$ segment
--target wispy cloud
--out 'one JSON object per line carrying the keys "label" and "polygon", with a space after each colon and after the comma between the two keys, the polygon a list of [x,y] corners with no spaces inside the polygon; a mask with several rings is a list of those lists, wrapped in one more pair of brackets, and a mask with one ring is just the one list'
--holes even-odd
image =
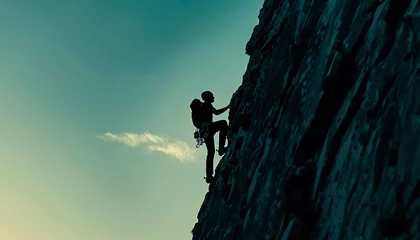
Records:
{"label": "wispy cloud", "polygon": [[195,162],[195,154],[194,150],[189,147],[187,143],[181,141],[173,140],[147,132],[141,134],[135,133],[130,133],[124,132],[120,134],[115,134],[108,132],[102,135],[96,137],[100,138],[99,139],[118,142],[132,147],[136,147],[140,145],[145,145],[147,150],[150,152],[161,152],[174,157],[181,162],[184,163]]}

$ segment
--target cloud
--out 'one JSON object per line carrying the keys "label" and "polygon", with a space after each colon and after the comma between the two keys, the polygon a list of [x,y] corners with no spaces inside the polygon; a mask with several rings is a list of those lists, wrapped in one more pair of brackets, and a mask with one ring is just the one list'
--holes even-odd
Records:
{"label": "cloud", "polygon": [[170,140],[164,137],[160,136],[147,132],[142,134],[134,133],[130,133],[124,132],[120,134],[115,134],[108,132],[103,135],[98,136],[98,138],[104,140],[117,142],[122,143],[131,147],[136,147],[140,145],[146,145],[146,149],[150,152],[161,152],[174,157],[181,162],[184,163],[195,162],[195,154],[194,150],[189,147],[187,143],[179,141]]}

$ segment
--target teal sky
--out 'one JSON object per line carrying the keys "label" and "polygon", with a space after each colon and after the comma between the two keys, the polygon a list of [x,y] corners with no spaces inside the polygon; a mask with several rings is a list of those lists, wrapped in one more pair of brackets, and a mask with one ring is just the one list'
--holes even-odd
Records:
{"label": "teal sky", "polygon": [[[258,21],[257,16],[264,0],[194,0],[161,1],[141,0],[100,1],[80,0],[64,1],[42,0],[36,1],[0,0],[0,208],[0,239],[17,240],[161,240],[165,239],[178,240],[190,239],[198,211],[208,188],[203,178],[205,174],[205,147],[195,149],[189,105],[192,99],[199,97],[202,91],[211,90],[215,95],[215,108],[227,106],[232,95],[241,84],[248,60],[245,54],[245,45]],[[214,120],[228,118],[227,112]],[[221,157],[216,156],[215,165]]]}

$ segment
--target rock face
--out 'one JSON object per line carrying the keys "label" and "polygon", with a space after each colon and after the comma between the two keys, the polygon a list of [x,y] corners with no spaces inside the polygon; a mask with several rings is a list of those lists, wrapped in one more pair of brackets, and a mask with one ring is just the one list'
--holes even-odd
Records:
{"label": "rock face", "polygon": [[229,139],[230,147],[216,169],[217,182],[210,186],[198,215],[198,221],[192,231],[194,240],[255,239],[294,240],[317,239],[420,239],[420,5],[420,0],[266,0],[260,12],[259,21],[246,47],[246,53],[250,55],[249,65],[243,77],[243,83],[232,97],[229,119],[230,127]]}

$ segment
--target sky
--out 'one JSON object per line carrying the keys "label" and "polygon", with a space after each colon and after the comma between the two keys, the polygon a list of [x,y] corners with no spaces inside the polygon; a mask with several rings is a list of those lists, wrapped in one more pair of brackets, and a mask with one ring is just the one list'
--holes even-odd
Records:
{"label": "sky", "polygon": [[[203,178],[205,174],[205,147],[195,148],[189,105],[193,98],[199,98],[202,91],[211,90],[215,96],[215,107],[220,108],[228,105],[232,95],[240,85],[249,59],[245,52],[245,46],[258,20],[257,16],[264,0],[163,0],[158,2],[150,0],[93,1],[89,0],[40,0],[36,1],[0,0],[0,239],[11,240],[176,240],[191,239],[191,232],[208,187]],[[214,119],[228,119],[228,111]],[[215,166],[221,158],[216,153]]]}

